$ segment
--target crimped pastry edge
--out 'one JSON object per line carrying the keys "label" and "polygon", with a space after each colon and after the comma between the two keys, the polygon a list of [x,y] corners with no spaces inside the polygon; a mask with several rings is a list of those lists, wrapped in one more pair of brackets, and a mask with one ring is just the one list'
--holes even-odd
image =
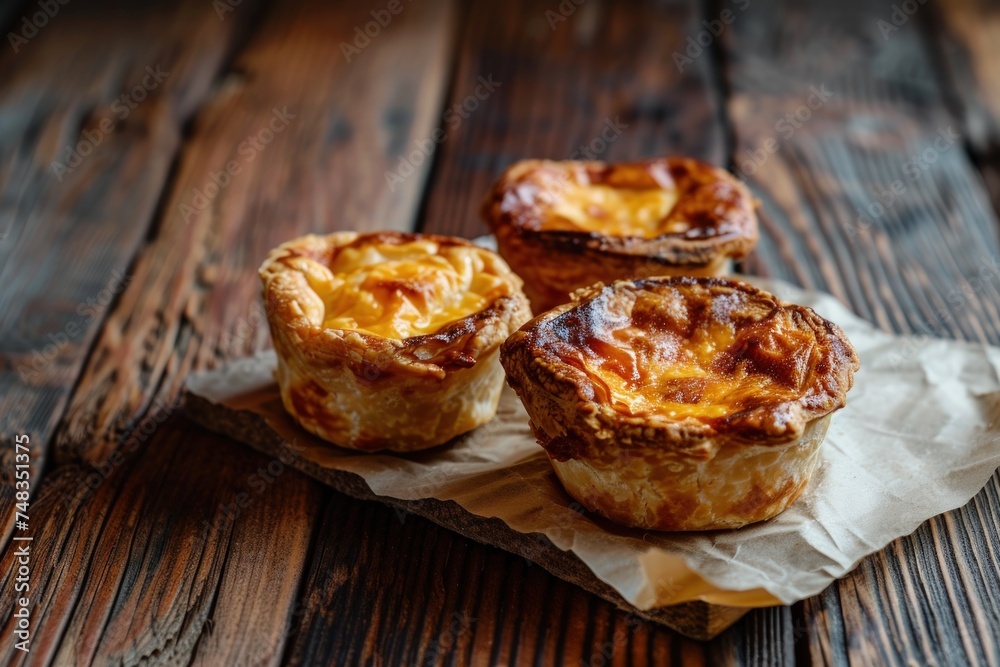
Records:
{"label": "crimped pastry edge", "polygon": [[[531,315],[519,279],[496,254],[460,239],[445,236],[386,232],[366,234],[339,232],[325,236],[309,235],[291,240],[272,250],[260,269],[265,308],[279,362],[277,377],[285,409],[307,430],[337,445],[355,449],[409,451],[436,446],[493,418],[503,382],[503,373],[496,359],[500,343]],[[282,265],[282,259],[302,255],[326,262],[337,249],[362,240],[383,243],[430,240],[442,245],[463,245],[485,253],[510,289],[483,309],[449,324],[434,333],[396,340],[358,331],[328,328],[310,322],[296,299],[301,290],[311,289],[301,274]]]}
{"label": "crimped pastry edge", "polygon": [[[518,393],[531,391],[533,400],[540,400],[540,393],[549,396],[553,408],[559,407],[570,424],[576,416],[585,420],[589,432],[616,433],[618,447],[670,446],[689,450],[698,457],[713,455],[705,451],[706,441],[720,442],[722,438],[745,442],[762,442],[781,444],[800,436],[807,422],[843,407],[847,392],[853,384],[853,374],[858,365],[857,354],[842,330],[807,307],[787,303],[768,293],[741,281],[723,278],[655,277],[646,279],[616,281],[610,285],[598,284],[579,290],[572,295],[572,301],[535,317],[507,339],[501,348],[501,361],[508,375],[508,382]],[[737,290],[779,308],[793,310],[812,328],[820,343],[829,348],[827,372],[814,374],[813,379],[828,399],[820,406],[805,406],[802,399],[743,411],[740,416],[725,423],[722,429],[695,423],[678,421],[657,415],[630,418],[609,405],[601,405],[593,400],[593,382],[588,373],[568,364],[539,344],[535,333],[563,314],[601,296],[613,298],[615,291],[661,285],[667,287],[698,284],[712,288]],[[783,412],[770,421],[766,412],[779,410]]]}
{"label": "crimped pastry edge", "polygon": [[[757,243],[758,230],[754,198],[744,184],[724,170],[691,158],[668,157],[629,162],[613,163],[574,161],[523,160],[510,166],[489,190],[481,206],[481,216],[496,237],[499,251],[514,271],[526,281],[525,290],[536,313],[566,302],[569,292],[596,282],[659,275],[719,276],[727,274],[733,260],[746,256]],[[682,170],[691,175],[689,190],[720,183],[730,187],[735,195],[735,202],[709,202],[716,226],[724,222],[728,233],[692,239],[671,233],[651,238],[607,235],[586,231],[537,229],[547,213],[539,207],[526,204],[518,195],[518,190],[541,170],[585,173],[598,172],[611,179],[616,171],[627,176],[614,182],[619,186],[628,186],[627,175],[633,170],[649,175],[656,168],[670,172]],[[688,204],[687,193],[682,192],[676,207]]]}

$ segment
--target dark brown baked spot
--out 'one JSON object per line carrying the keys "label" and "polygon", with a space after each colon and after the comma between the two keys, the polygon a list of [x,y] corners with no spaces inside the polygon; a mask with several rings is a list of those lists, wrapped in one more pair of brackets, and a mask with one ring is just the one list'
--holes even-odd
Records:
{"label": "dark brown baked spot", "polygon": [[789,504],[795,500],[803,490],[809,478],[801,478],[791,477],[784,485],[777,489],[766,490],[758,485],[754,485],[749,493],[731,507],[729,513],[737,516],[754,517],[766,513],[767,508],[778,502]]}
{"label": "dark brown baked spot", "polygon": [[306,383],[294,385],[291,389],[290,396],[295,411],[293,415],[298,419],[311,421],[328,432],[335,432],[343,427],[345,421],[336,415],[330,413],[324,408],[323,404],[328,394],[315,382],[311,380]]}
{"label": "dark brown baked spot", "polygon": [[561,435],[550,439],[539,438],[539,443],[547,452],[550,456],[558,461],[564,462],[576,458],[579,447],[580,440],[570,435]]}

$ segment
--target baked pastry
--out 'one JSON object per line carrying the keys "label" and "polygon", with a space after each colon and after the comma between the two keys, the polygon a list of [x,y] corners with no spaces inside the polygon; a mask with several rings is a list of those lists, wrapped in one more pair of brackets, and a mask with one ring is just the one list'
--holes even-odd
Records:
{"label": "baked pastry", "polygon": [[339,446],[363,450],[413,451],[439,445],[492,419],[503,383],[503,372],[497,361],[499,343],[531,316],[527,301],[521,290],[521,281],[497,254],[456,238],[391,232],[364,234],[343,232],[322,236],[310,235],[290,241],[273,250],[260,269],[266,311],[278,359],[276,375],[284,407],[305,429]]}
{"label": "baked pastry", "polygon": [[501,360],[510,384],[525,405],[533,430],[567,492],[587,508],[627,526],[664,530],[696,530],[733,528],[772,517],[784,510],[802,493],[816,465],[819,449],[833,412],[843,406],[859,364],[857,354],[841,329],[806,307],[789,304],[764,291],[731,279],[674,277],[617,282],[578,290],[571,302],[534,318],[501,346]]}
{"label": "baked pastry", "polygon": [[481,214],[496,237],[500,254],[525,282],[525,291],[536,314],[568,301],[570,292],[593,283],[661,275],[718,276],[731,272],[732,260],[744,257],[753,249],[758,237],[755,203],[748,189],[728,172],[697,160],[685,158],[662,158],[633,162],[609,164],[598,162],[525,160],[509,167],[485,197]]}

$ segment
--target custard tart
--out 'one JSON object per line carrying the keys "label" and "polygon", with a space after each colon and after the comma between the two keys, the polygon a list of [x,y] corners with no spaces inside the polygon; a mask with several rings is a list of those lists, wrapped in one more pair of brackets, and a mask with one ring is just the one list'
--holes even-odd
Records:
{"label": "custard tart", "polygon": [[510,166],[488,193],[481,208],[483,218],[496,237],[500,254],[525,282],[526,293],[536,314],[568,301],[570,292],[593,283],[656,276],[720,276],[730,272],[733,260],[744,257],[753,249],[758,237],[755,202],[745,185],[727,172],[703,162],[686,158],[661,158],[642,161],[609,164],[601,162],[525,160]]}
{"label": "custard tart", "polygon": [[733,528],[774,517],[802,494],[819,459],[819,449],[834,411],[842,407],[859,365],[857,354],[841,329],[809,308],[788,303],[744,283],[724,278],[662,277],[591,286],[575,293],[571,302],[534,318],[501,346],[501,362],[530,419],[532,429],[566,491],[588,509],[627,526],[673,531]]}
{"label": "custard tart", "polygon": [[278,359],[276,375],[284,407],[305,429],[336,445],[361,450],[413,451],[439,445],[490,420],[494,416],[503,382],[503,372],[497,360],[499,344],[531,316],[519,279],[497,254],[456,238],[391,232],[364,234],[343,232],[322,236],[310,235],[287,242],[272,251],[260,269],[266,313]]}

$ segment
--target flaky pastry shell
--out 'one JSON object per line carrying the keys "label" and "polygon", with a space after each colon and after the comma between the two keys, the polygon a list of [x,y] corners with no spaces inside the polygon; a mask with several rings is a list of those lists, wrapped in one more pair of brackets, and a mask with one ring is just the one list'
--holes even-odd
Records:
{"label": "flaky pastry shell", "polygon": [[487,195],[482,206],[482,217],[497,238],[498,250],[514,271],[524,279],[526,293],[536,314],[568,301],[570,292],[594,283],[655,276],[720,276],[731,272],[732,261],[746,256],[756,244],[758,233],[754,199],[747,188],[728,172],[697,160],[677,157],[608,164],[604,162],[525,160],[508,167]]}
{"label": "flaky pastry shell", "polygon": [[519,279],[497,254],[456,238],[392,232],[365,234],[342,232],[323,236],[310,235],[284,243],[272,251],[260,269],[267,316],[278,359],[277,378],[284,407],[307,430],[339,446],[368,451],[414,451],[438,445],[493,419],[504,380],[497,358],[500,343],[531,316]]}
{"label": "flaky pastry shell", "polygon": [[832,412],[843,406],[859,364],[857,354],[841,329],[806,307],[793,305],[742,282],[721,278],[663,278],[600,284],[576,292],[572,301],[532,319],[503,344],[500,357],[510,384],[524,404],[534,432],[567,492],[588,509],[628,526],[671,531],[734,528],[773,517],[789,506],[804,490],[815,467]]}

